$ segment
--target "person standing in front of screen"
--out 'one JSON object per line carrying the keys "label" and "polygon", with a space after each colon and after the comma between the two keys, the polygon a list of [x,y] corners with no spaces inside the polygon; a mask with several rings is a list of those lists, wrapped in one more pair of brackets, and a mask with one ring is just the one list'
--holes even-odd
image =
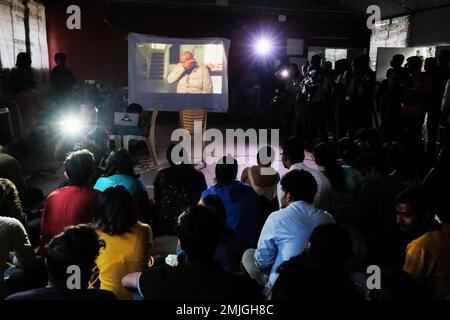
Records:
{"label": "person standing in front of screen", "polygon": [[169,84],[177,83],[177,93],[192,93],[209,94],[213,93],[213,86],[209,70],[206,66],[198,65],[191,52],[185,51],[180,56],[180,62],[168,76],[167,80]]}

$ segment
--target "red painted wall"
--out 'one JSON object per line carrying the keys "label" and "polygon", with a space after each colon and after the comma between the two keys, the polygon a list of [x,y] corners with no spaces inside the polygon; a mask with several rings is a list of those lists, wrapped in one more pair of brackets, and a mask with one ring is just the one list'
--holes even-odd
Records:
{"label": "red painted wall", "polygon": [[165,36],[184,37],[224,37],[231,40],[229,63],[229,79],[231,88],[237,84],[242,74],[253,63],[247,47],[251,45],[250,36],[257,31],[269,28],[276,33],[280,43],[284,43],[287,37],[304,38],[308,42],[308,35],[329,35],[348,36],[349,40],[310,40],[308,45],[315,46],[325,45],[332,46],[367,47],[368,38],[367,31],[356,23],[349,21],[344,22],[338,17],[331,16],[321,20],[310,17],[302,17],[288,16],[288,23],[278,23],[276,15],[268,14],[230,13],[216,10],[208,11],[196,11],[181,9],[156,8],[152,6],[115,4],[110,5],[92,4],[81,4],[81,30],[67,30],[66,25],[66,11],[67,5],[55,3],[46,3],[47,32],[50,58],[53,67],[53,55],[60,50],[68,55],[67,63],[80,82],[88,79],[97,80],[107,85],[127,85],[127,45],[126,36],[127,32],[134,32]]}

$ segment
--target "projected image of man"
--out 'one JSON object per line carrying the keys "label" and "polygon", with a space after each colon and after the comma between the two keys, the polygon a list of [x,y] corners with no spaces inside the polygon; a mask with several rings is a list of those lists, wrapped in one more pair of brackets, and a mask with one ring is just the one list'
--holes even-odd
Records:
{"label": "projected image of man", "polygon": [[213,93],[213,87],[210,73],[207,67],[202,65],[199,65],[191,52],[185,51],[180,56],[180,61],[171,73],[166,77],[169,84],[177,83],[177,93],[192,93],[209,94]]}

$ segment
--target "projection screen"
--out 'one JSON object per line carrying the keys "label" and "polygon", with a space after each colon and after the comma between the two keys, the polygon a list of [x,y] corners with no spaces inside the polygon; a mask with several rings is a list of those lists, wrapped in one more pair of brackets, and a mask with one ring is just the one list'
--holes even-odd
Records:
{"label": "projection screen", "polygon": [[128,38],[128,103],[140,103],[146,110],[152,110],[155,106],[159,106],[160,111],[177,111],[187,108],[202,108],[212,112],[226,112],[228,108],[228,69],[227,60],[230,44],[229,39],[219,38],[208,38],[186,39],[155,36],[133,33],[129,33]]}

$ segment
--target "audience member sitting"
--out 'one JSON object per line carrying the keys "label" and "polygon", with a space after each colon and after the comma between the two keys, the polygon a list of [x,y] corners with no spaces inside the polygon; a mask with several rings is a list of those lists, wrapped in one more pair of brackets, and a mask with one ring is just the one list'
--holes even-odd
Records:
{"label": "audience member sitting", "polygon": [[[36,263],[36,257],[25,230],[22,224],[17,219],[6,217],[0,217],[0,300],[4,299],[8,294],[8,290],[7,286],[4,282],[4,272],[8,267],[7,263],[11,263],[15,266],[25,269],[33,268]],[[9,253],[13,250],[13,254]]]}
{"label": "audience member sitting", "polygon": [[408,186],[401,182],[399,178],[395,176],[388,175],[387,161],[384,153],[380,152],[366,152],[357,159],[357,166],[367,181],[362,187],[357,202],[357,226],[365,237],[368,249],[367,264],[377,264],[382,265],[387,259],[386,251],[388,253],[395,237],[397,227],[395,217],[392,213],[394,207],[395,199]]}
{"label": "audience member sitting", "polygon": [[[304,148],[304,143],[300,140],[298,138],[290,137],[283,142],[282,146],[282,162],[284,167],[290,171],[295,170],[304,170],[310,173],[315,179],[317,186],[317,192],[314,199],[313,206],[322,210],[329,210],[331,205],[331,193],[332,189],[331,184],[324,174],[319,171],[306,166],[303,162],[305,157]],[[281,208],[282,187],[280,183],[278,183],[277,192],[279,203]]]}
{"label": "audience member sitting", "polygon": [[425,291],[428,297],[435,299],[447,299],[450,295],[450,211],[440,211],[438,217],[442,223],[431,231],[427,232],[413,241],[407,246],[405,262],[403,269],[415,279],[422,287]]}
{"label": "audience member sitting", "polygon": [[115,300],[114,294],[108,291],[88,289],[88,284],[100,249],[104,244],[99,239],[95,230],[88,226],[84,225],[67,227],[62,233],[54,237],[50,242],[48,246],[48,253],[46,261],[49,282],[47,287],[35,289],[11,295],[6,300]]}
{"label": "audience member sitting", "polygon": [[14,184],[18,191],[22,201],[24,198],[26,188],[21,166],[17,160],[13,157],[7,153],[3,146],[0,146],[0,177],[10,180]]}
{"label": "audience member sitting", "polygon": [[217,247],[222,238],[225,226],[226,216],[204,206],[194,206],[185,211],[178,219],[178,235],[182,249],[186,254],[186,260],[183,264],[173,267],[166,264],[156,267],[142,273],[129,274],[122,279],[123,286],[132,290],[137,290],[145,299],[158,300],[238,300],[247,299],[254,300],[262,297],[256,284],[244,276],[236,275],[223,271],[217,262],[213,260]]}
{"label": "audience member sitting", "polygon": [[417,162],[418,155],[414,153],[414,151],[402,144],[394,144],[389,148],[387,153],[388,161],[392,170],[393,170],[389,175],[397,176],[401,182],[409,186],[416,186],[421,185],[420,169]]}
{"label": "audience member sitting", "polygon": [[0,178],[0,216],[4,216],[18,219],[22,224],[25,224],[27,217],[23,211],[21,203],[18,192],[14,184],[8,179]]}
{"label": "audience member sitting", "polygon": [[407,273],[400,269],[389,267],[381,269],[380,282],[380,289],[373,289],[368,292],[368,299],[374,301],[412,301],[423,302],[427,298],[418,283]]}
{"label": "audience member sitting", "polygon": [[132,195],[122,186],[115,186],[105,190],[100,197],[98,210],[94,216],[94,225],[97,227],[100,239],[105,242],[106,246],[101,249],[96,262],[99,272],[100,288],[114,293],[117,299],[132,299],[134,294],[122,287],[121,280],[126,274],[144,271],[148,264],[151,247],[152,233],[149,226],[138,221],[138,217],[139,213]]}
{"label": "audience member sitting", "polygon": [[41,254],[45,254],[45,248],[48,242],[56,235],[63,231],[64,227],[91,222],[95,211],[100,193],[89,186],[91,179],[95,172],[94,156],[87,150],[81,150],[70,153],[67,157],[64,163],[65,167],[65,174],[69,181],[70,185],[52,192],[48,197],[45,203],[41,219]]}
{"label": "audience member sitting", "polygon": [[337,161],[337,157],[336,152],[330,144],[322,143],[315,147],[314,152],[315,161],[319,168],[319,170],[323,172],[330,181],[332,188],[332,202],[330,211],[337,220],[353,220],[355,213],[356,200],[363,182],[363,178],[359,171],[347,166],[340,166]]}
{"label": "audience member sitting", "polygon": [[355,142],[358,148],[360,154],[367,152],[378,152],[382,150],[382,143],[380,138],[376,130],[372,128],[363,128],[358,130],[355,136]]}
{"label": "audience member sitting", "polygon": [[427,232],[434,229],[437,225],[437,222],[431,214],[430,207],[427,203],[426,195],[423,186],[415,186],[407,189],[398,195],[395,201],[395,212],[397,224],[400,232],[399,231],[397,242],[391,243],[392,260],[389,264],[397,268],[401,268],[404,264],[406,247],[412,241]]}
{"label": "audience member sitting", "polygon": [[247,249],[256,246],[262,225],[261,225],[257,210],[258,208],[258,200],[256,192],[248,185],[236,180],[238,169],[238,163],[232,156],[227,156],[220,159],[217,163],[215,168],[216,180],[216,185],[210,187],[202,193],[201,198],[211,194],[219,196],[222,200],[225,206],[227,216],[226,221],[227,227],[235,231],[234,236],[236,247],[240,255]]}
{"label": "audience member sitting", "polygon": [[104,175],[98,179],[94,186],[95,190],[103,191],[111,187],[119,185],[124,186],[134,197],[138,206],[141,220],[147,222],[150,220],[149,215],[149,208],[150,204],[145,184],[134,171],[133,159],[127,150],[120,148],[111,152],[106,162],[106,167]]}
{"label": "audience member sitting", "polygon": [[278,210],[279,206],[277,196],[277,185],[280,180],[280,176],[278,172],[270,166],[274,158],[274,151],[271,147],[263,147],[258,151],[257,158],[257,165],[255,166],[245,168],[242,173],[241,180],[244,183],[250,184],[253,189],[257,194],[259,198],[259,213],[262,215],[261,218],[263,224],[270,213]]}
{"label": "audience member sitting", "polygon": [[302,253],[313,230],[319,225],[327,223],[333,223],[334,219],[330,214],[314,207],[312,205],[317,189],[317,185],[313,177],[309,172],[302,170],[294,170],[289,172],[282,178],[281,183],[283,193],[281,198],[282,202],[282,209],[271,214],[265,223],[259,239],[257,249],[250,249],[245,252],[243,256],[242,262],[245,269],[253,279],[266,288],[266,293],[272,288],[278,276],[278,268],[281,264],[289,259]]}
{"label": "audience member sitting", "polygon": [[[155,222],[155,233],[172,235],[176,234],[176,224],[179,216],[188,206],[196,204],[200,198],[201,194],[207,187],[206,181],[204,175],[193,167],[185,158],[185,149],[180,149],[179,154],[175,154],[176,150],[176,144],[171,144],[168,148],[166,153],[169,167],[158,172],[154,184],[154,197],[156,205]],[[180,157],[180,161],[174,161],[176,157]]]}
{"label": "audience member sitting", "polygon": [[311,235],[308,246],[302,254],[282,264],[278,269],[279,276],[272,290],[271,299],[276,300],[316,301],[321,300],[334,301],[347,300],[362,300],[363,298],[348,276],[344,273],[344,269],[349,260],[352,250],[352,242],[350,236],[346,230],[334,224],[324,224],[315,228]]}
{"label": "audience member sitting", "polygon": [[340,159],[339,159],[342,166],[347,167],[352,167],[352,169],[355,165],[355,162],[358,156],[358,148],[354,141],[348,137],[343,137],[338,141],[337,145],[337,149]]}

